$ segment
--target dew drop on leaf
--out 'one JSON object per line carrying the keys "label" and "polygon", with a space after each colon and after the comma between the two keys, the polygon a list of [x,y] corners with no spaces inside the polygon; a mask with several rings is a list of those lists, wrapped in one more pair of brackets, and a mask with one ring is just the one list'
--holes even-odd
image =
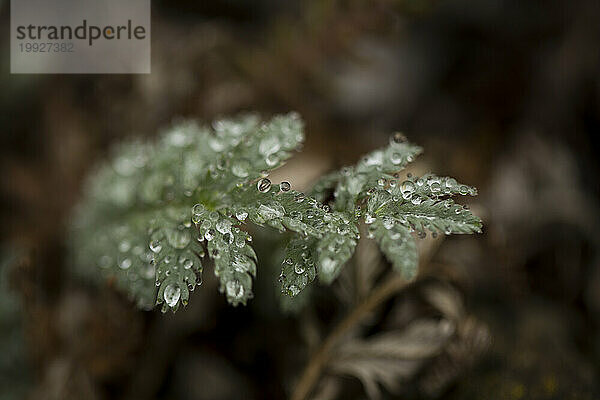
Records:
{"label": "dew drop on leaf", "polygon": [[168,231],[167,240],[170,246],[176,249],[183,249],[188,245],[191,240],[189,233],[185,230],[179,230],[173,229]]}
{"label": "dew drop on leaf", "polygon": [[154,253],[158,253],[162,250],[162,246],[159,240],[154,240],[150,242],[149,246],[150,250]]}
{"label": "dew drop on leaf", "polygon": [[245,221],[248,216],[248,213],[244,211],[237,211],[235,215],[238,220],[242,222]]}
{"label": "dew drop on leaf", "polygon": [[457,185],[457,181],[453,178],[447,178],[445,182],[445,186],[447,190],[453,190]]}
{"label": "dew drop on leaf", "polygon": [[119,267],[122,269],[127,269],[131,267],[132,263],[131,259],[127,258],[125,258],[119,262]]}
{"label": "dew drop on leaf", "polygon": [[211,228],[207,230],[204,236],[207,241],[211,241],[214,237],[216,232],[215,231],[213,228]]}
{"label": "dew drop on leaf", "polygon": [[266,220],[270,220],[283,217],[285,215],[285,211],[282,206],[276,203],[272,203],[270,204],[261,204],[257,210],[258,214]]}
{"label": "dew drop on leaf", "polygon": [[251,167],[250,163],[246,160],[239,160],[234,162],[231,168],[232,173],[237,177],[242,178],[244,178],[248,177]]}
{"label": "dew drop on leaf", "polygon": [[227,296],[232,298],[237,299],[241,298],[244,294],[244,288],[238,280],[237,279],[235,280],[231,280],[226,283],[226,288]]}
{"label": "dew drop on leaf", "polygon": [[270,190],[271,186],[271,181],[267,178],[263,178],[259,180],[257,184],[257,189],[262,193],[266,193]]}
{"label": "dew drop on leaf", "polygon": [[223,234],[225,234],[231,231],[231,222],[227,220],[221,220],[217,222],[216,227],[217,231],[218,231]]}
{"label": "dew drop on leaf", "polygon": [[412,181],[408,180],[406,180],[401,184],[400,188],[402,195],[404,199],[408,199],[411,198],[415,190],[415,185]]}
{"label": "dew drop on leaf", "polygon": [[287,181],[282,181],[280,185],[280,190],[283,192],[288,192],[291,188],[291,184]]}
{"label": "dew drop on leaf", "polygon": [[321,264],[322,271],[326,274],[328,275],[333,273],[337,265],[336,261],[328,257],[324,258]]}
{"label": "dew drop on leaf", "polygon": [[276,154],[268,154],[265,159],[265,163],[270,167],[274,167],[279,161],[279,159]]}
{"label": "dew drop on leaf", "polygon": [[278,138],[274,136],[270,136],[263,139],[259,145],[259,153],[265,156],[275,153],[282,147]]}
{"label": "dew drop on leaf", "polygon": [[298,286],[296,285],[290,285],[288,289],[289,290],[289,294],[293,297],[299,294],[300,290]]}
{"label": "dew drop on leaf", "polygon": [[163,297],[167,305],[171,307],[175,307],[179,300],[181,295],[181,290],[179,286],[172,284],[168,284],[163,293]]}
{"label": "dew drop on leaf", "polygon": [[126,240],[120,242],[119,247],[119,251],[122,252],[127,252],[130,250],[131,246],[130,242]]}
{"label": "dew drop on leaf", "polygon": [[197,204],[195,204],[192,209],[192,213],[195,215],[201,215],[205,210],[205,206],[199,203]]}

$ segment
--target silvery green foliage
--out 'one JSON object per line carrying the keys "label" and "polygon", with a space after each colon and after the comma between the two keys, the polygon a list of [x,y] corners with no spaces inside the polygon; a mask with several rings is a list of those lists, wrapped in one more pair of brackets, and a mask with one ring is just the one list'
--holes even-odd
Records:
{"label": "silvery green foliage", "polygon": [[[321,282],[330,283],[336,278],[345,262],[352,256],[359,237],[358,224],[361,217],[371,226],[370,235],[374,237],[395,267],[411,278],[416,272],[416,248],[410,232],[440,231],[446,233],[469,233],[480,230],[481,222],[462,207],[441,198],[455,194],[474,194],[475,190],[453,180],[429,175],[417,180],[411,178],[399,185],[396,174],[422,150],[395,135],[388,148],[371,153],[356,165],[328,175],[315,186],[311,196],[292,190],[289,183],[272,184],[267,177],[269,172],[283,164],[300,145],[304,138],[302,121],[293,113],[263,123],[255,116],[214,122],[212,129],[189,122],[181,123],[163,134],[156,143],[133,142],[119,146],[110,162],[101,166],[88,181],[72,226],[71,241],[75,262],[80,268],[99,268],[146,310],[162,302],[164,311],[187,304],[190,291],[202,282],[203,262],[211,258],[222,291],[232,305],[245,304],[252,296],[252,281],[257,271],[257,257],[250,244],[253,238],[242,228],[247,222],[295,233],[287,246],[280,279],[283,292],[294,297],[317,277]],[[334,199],[330,204],[322,204],[334,188]]]}
{"label": "silvery green foliage", "polygon": [[[477,195],[476,189],[457,182],[454,178],[444,177],[428,174],[421,177],[413,177],[409,174],[402,178],[401,171],[422,152],[421,148],[408,142],[404,135],[397,133],[391,137],[388,147],[369,153],[355,165],[326,175],[314,185],[311,195],[321,201],[325,201],[333,190],[332,206],[335,214],[340,214],[351,220],[351,225],[345,228],[354,230],[361,219],[368,225],[368,236],[376,241],[395,269],[410,280],[417,274],[418,256],[413,234],[424,238],[428,231],[433,235],[458,233],[467,234],[481,231],[481,222],[479,218],[471,214],[467,207],[455,203],[450,197],[456,195]],[[327,276],[328,282],[334,279],[340,269],[334,269],[330,274],[320,273]],[[340,260],[347,260],[346,253],[341,252]],[[297,282],[290,282],[291,286]]]}

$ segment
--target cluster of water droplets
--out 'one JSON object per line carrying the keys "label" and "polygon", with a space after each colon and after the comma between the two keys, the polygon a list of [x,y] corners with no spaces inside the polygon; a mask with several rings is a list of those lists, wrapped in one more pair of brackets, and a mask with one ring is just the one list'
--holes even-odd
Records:
{"label": "cluster of water droplets", "polygon": [[246,121],[233,122],[224,120],[213,123],[214,135],[210,136],[208,143],[210,148],[216,155],[216,160],[210,164],[209,170],[213,179],[227,182],[232,178],[236,186],[240,187],[259,176],[265,176],[267,171],[277,167],[290,156],[290,152],[298,147],[304,137],[302,132],[303,126],[302,122],[297,114],[293,113],[283,116],[277,116],[270,120],[261,124],[254,116]]}
{"label": "cluster of water droplets", "polygon": [[[417,178],[408,173],[403,180],[398,173],[394,173],[392,177],[382,177],[377,179],[376,186],[367,191],[367,211],[364,215],[366,224],[373,224],[378,218],[378,210],[389,204],[398,204],[408,214],[394,219],[388,216],[381,219],[382,225],[387,229],[391,229],[396,222],[408,227],[411,232],[416,232],[419,238],[425,238],[428,230],[432,232],[432,236],[436,237],[439,231],[446,234],[457,233],[466,233],[470,231],[467,221],[462,221],[470,215],[466,207],[458,206],[450,199],[442,200],[444,196],[463,195],[477,195],[476,189],[463,184],[459,184],[453,177],[440,177],[430,174]],[[424,214],[417,218],[411,216],[418,210],[417,206],[422,206],[426,208],[434,207],[440,212],[428,216]],[[369,232],[369,237],[373,237],[374,226]]]}
{"label": "cluster of water droplets", "polygon": [[207,209],[203,204],[196,204],[192,209],[193,216],[192,221],[195,225],[198,233],[197,242],[205,243],[209,256],[215,261],[215,274],[221,281],[220,289],[225,293],[229,301],[234,305],[241,303],[245,304],[246,300],[251,297],[251,276],[256,276],[256,260],[253,250],[247,244],[252,240],[251,236],[236,226],[239,222],[244,222],[248,216],[248,211],[241,208],[234,211],[233,216],[229,216],[230,209],[224,213]]}
{"label": "cluster of water droplets", "polygon": [[147,247],[152,254],[152,263],[155,267],[156,285],[159,289],[157,303],[163,303],[163,312],[170,308],[177,309],[180,303],[186,305],[189,298],[189,292],[202,283],[202,267],[199,257],[204,256],[204,250],[194,238],[195,230],[191,219],[188,207],[170,207],[151,220],[151,226],[149,230],[149,240]]}
{"label": "cluster of water droplets", "polygon": [[311,282],[316,278],[316,271],[315,262],[313,258],[313,254],[314,248],[309,246],[306,242],[300,241],[295,241],[289,245],[286,251],[286,256],[282,262],[282,269],[279,277],[279,281],[282,285],[281,292],[292,297],[296,296]]}

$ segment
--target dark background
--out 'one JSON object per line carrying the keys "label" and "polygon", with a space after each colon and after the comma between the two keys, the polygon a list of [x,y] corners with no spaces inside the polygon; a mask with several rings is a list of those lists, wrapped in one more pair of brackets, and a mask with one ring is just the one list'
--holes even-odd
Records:
{"label": "dark background", "polygon": [[[325,333],[347,310],[342,302],[328,297],[312,311],[292,317],[264,304],[277,273],[259,275],[255,300],[246,308],[229,308],[206,272],[206,284],[194,294],[189,308],[177,315],[141,312],[109,286],[85,286],[72,277],[66,265],[65,226],[88,170],[107,155],[111,145],[128,136],[152,137],[179,117],[192,117],[203,121],[252,110],[265,115],[296,110],[305,118],[307,142],[297,163],[287,167],[286,176],[309,178],[357,160],[360,155],[387,143],[390,132],[400,130],[427,150],[419,165],[478,187],[480,196],[471,202],[473,211],[484,219],[484,235],[448,239],[442,245],[427,275],[406,292],[407,297],[431,280],[450,285],[460,294],[468,311],[489,333],[489,346],[449,366],[427,363],[401,387],[401,398],[544,399],[594,399],[599,397],[600,341],[599,174],[600,128],[600,3],[596,1],[441,0],[315,1],[152,1],[152,75],[9,75],[9,3],[0,0],[0,38],[0,231],[3,285],[0,313],[0,399],[24,398],[47,399],[169,398],[187,399],[286,398],[308,355],[300,333],[307,319],[316,319]],[[389,303],[373,329],[382,329],[397,303],[410,301],[401,296]],[[358,380],[344,378],[350,390],[343,398],[363,398]],[[433,372],[448,377],[432,391],[426,378]],[[301,160],[312,160],[308,173]]]}

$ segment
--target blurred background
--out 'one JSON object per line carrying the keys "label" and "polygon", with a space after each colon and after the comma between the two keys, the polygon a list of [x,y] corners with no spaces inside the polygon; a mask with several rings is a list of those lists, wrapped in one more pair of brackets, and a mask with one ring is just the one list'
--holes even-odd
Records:
{"label": "blurred background", "polygon": [[[203,121],[253,110],[265,116],[296,110],[306,121],[307,142],[302,152],[280,173],[302,189],[323,172],[356,162],[360,155],[386,144],[390,133],[400,130],[426,150],[414,168],[452,176],[479,189],[480,196],[469,200],[472,210],[484,220],[484,235],[449,238],[432,249],[417,281],[371,316],[363,328],[341,343],[313,395],[317,398],[488,399],[600,399],[600,195],[598,154],[600,150],[600,2],[593,0],[568,1],[466,0],[286,1],[262,0],[152,1],[152,74],[146,75],[9,75],[9,3],[0,0],[0,19],[5,33],[0,39],[0,261],[0,399],[287,399],[311,353],[341,318],[365,296],[346,274],[331,288],[315,288],[311,305],[292,313],[276,306],[277,269],[266,266],[272,255],[258,244],[259,268],[254,300],[246,307],[231,308],[217,291],[210,269],[186,309],[175,314],[137,311],[133,303],[109,286],[84,284],[73,277],[66,262],[65,227],[88,170],[107,156],[113,144],[129,137],[151,137],[177,119],[190,117]],[[408,359],[382,360],[368,348],[371,338],[390,333],[395,344],[415,350]],[[386,262],[364,241],[349,269],[378,268]],[[373,377],[374,365],[386,367]]]}

